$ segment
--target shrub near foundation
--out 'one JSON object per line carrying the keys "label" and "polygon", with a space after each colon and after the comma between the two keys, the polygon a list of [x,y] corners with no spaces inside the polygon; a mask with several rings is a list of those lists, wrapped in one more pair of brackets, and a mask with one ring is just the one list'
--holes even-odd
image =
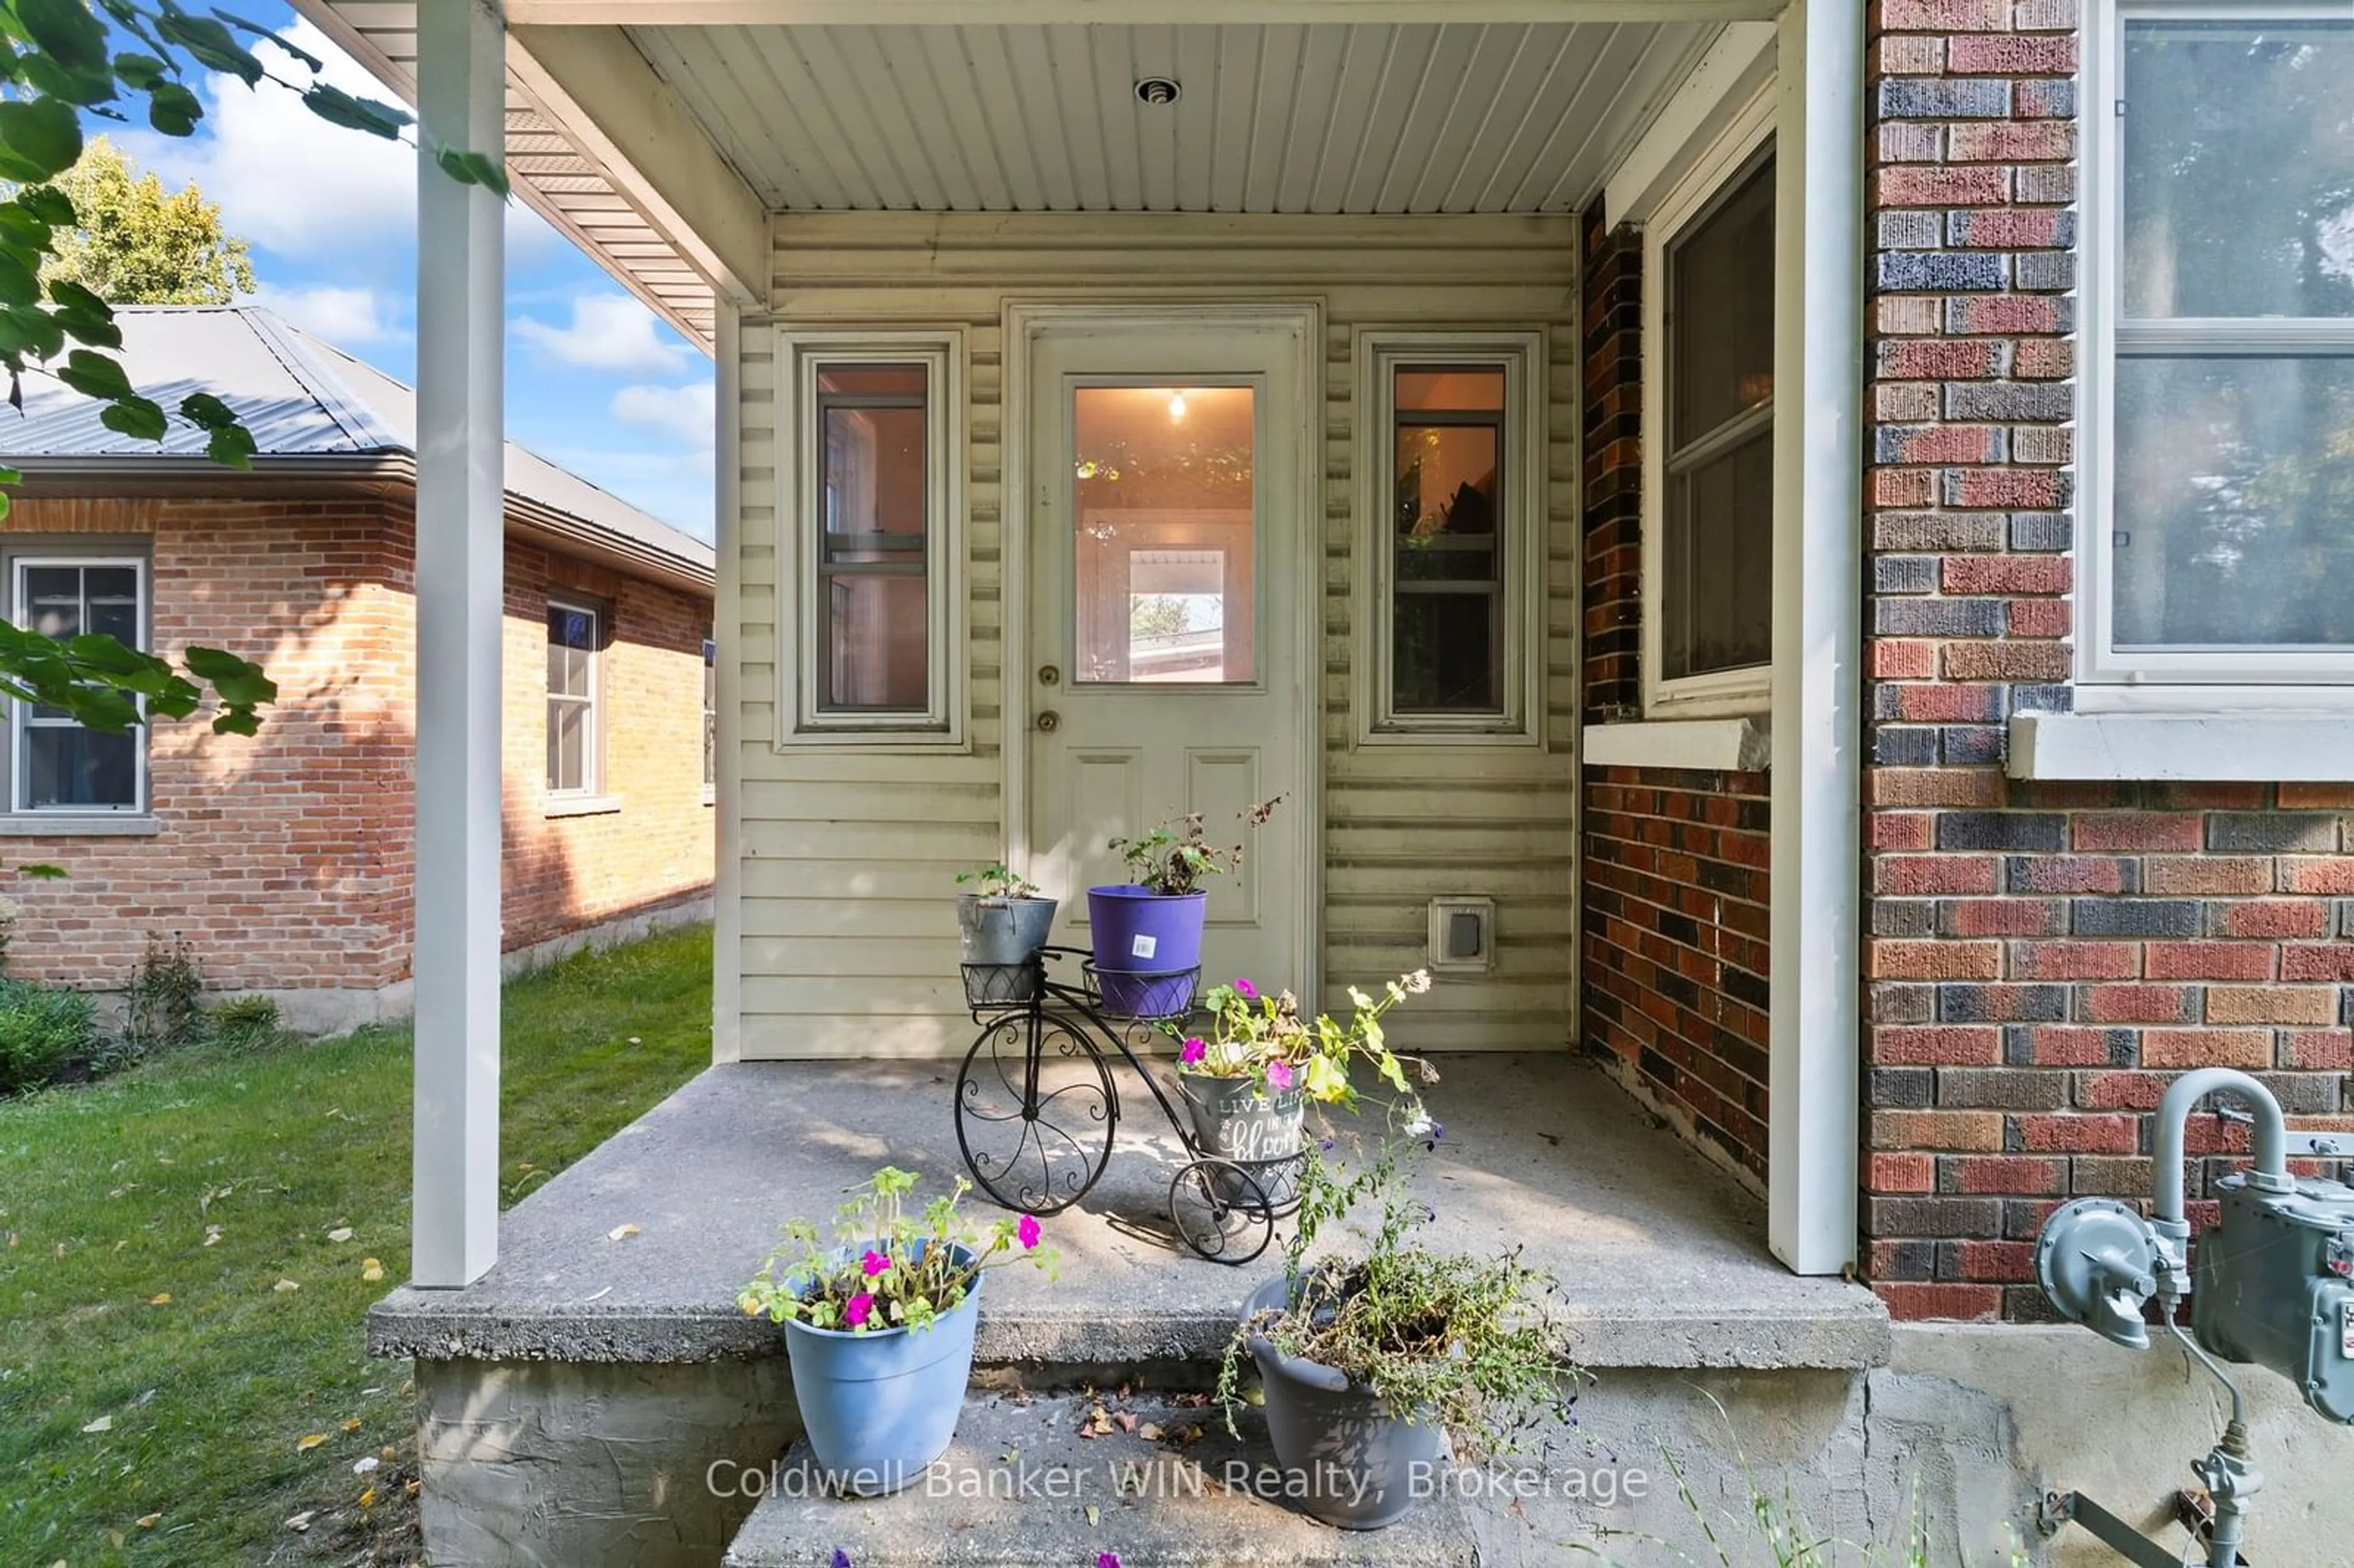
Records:
{"label": "shrub near foundation", "polygon": [[70,1063],[90,1059],[98,1044],[94,1001],[85,993],[0,979],[0,1095],[19,1093],[42,1086]]}

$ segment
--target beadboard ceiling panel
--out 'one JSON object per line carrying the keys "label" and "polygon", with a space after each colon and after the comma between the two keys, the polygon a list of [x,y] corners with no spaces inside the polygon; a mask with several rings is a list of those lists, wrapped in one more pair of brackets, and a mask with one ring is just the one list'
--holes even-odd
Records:
{"label": "beadboard ceiling panel", "polygon": [[[1518,25],[642,26],[627,29],[642,53],[679,94],[747,184],[772,208],[788,210],[1141,211],[1380,214],[1569,212],[1586,204],[1717,32],[1714,23]],[[1140,103],[1134,84],[1157,76],[1180,83],[1174,105]]]}

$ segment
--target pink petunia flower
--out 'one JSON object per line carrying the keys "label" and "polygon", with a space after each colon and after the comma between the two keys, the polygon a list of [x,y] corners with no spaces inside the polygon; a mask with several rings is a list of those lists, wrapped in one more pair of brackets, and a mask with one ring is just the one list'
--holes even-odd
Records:
{"label": "pink petunia flower", "polygon": [[1017,1239],[1024,1249],[1034,1249],[1039,1244],[1042,1234],[1041,1225],[1034,1215],[1023,1214],[1018,1223],[1016,1229]]}
{"label": "pink petunia flower", "polygon": [[1123,1568],[1117,1552],[1106,1551],[1099,1552],[1095,1568]]}
{"label": "pink petunia flower", "polygon": [[1266,1071],[1267,1079],[1270,1086],[1279,1090],[1290,1089],[1296,1080],[1293,1068],[1286,1062],[1276,1060],[1268,1063]]}
{"label": "pink petunia flower", "polygon": [[865,1324],[873,1310],[875,1299],[872,1294],[862,1292],[852,1297],[845,1305],[844,1319],[847,1325],[854,1329]]}
{"label": "pink petunia flower", "polygon": [[1189,1036],[1184,1039],[1181,1051],[1181,1062],[1189,1065],[1198,1064],[1204,1060],[1206,1053],[1205,1043],[1198,1036]]}
{"label": "pink petunia flower", "polygon": [[1234,988],[1237,995],[1246,1001],[1257,1001],[1258,994],[1251,981],[1246,978],[1238,977],[1235,981]]}
{"label": "pink petunia flower", "polygon": [[861,1262],[862,1270],[865,1277],[871,1278],[885,1273],[892,1266],[891,1260],[883,1254],[870,1249],[864,1254]]}

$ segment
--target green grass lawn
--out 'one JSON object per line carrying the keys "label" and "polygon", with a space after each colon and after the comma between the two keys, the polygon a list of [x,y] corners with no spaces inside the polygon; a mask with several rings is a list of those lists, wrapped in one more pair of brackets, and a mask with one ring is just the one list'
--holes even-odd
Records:
{"label": "green grass lawn", "polygon": [[[90,1086],[0,1103],[0,1564],[369,1563],[413,1556],[413,1413],[406,1363],[372,1361],[362,1352],[365,1309],[408,1273],[411,1042],[405,1027],[317,1044],[289,1040],[240,1056],[195,1050]],[[709,1062],[711,936],[696,928],[569,961],[509,986],[504,999],[503,1186],[511,1203],[665,1096]],[[307,1533],[283,1521],[313,1510]]]}

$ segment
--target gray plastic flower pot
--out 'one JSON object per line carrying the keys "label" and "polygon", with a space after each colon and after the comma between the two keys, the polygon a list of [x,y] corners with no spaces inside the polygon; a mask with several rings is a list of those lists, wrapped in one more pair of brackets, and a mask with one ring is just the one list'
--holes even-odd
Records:
{"label": "gray plastic flower pot", "polygon": [[[1288,1489],[1305,1512],[1322,1522],[1352,1531],[1379,1529],[1398,1521],[1422,1495],[1433,1492],[1441,1482],[1447,1453],[1446,1430],[1437,1422],[1410,1422],[1392,1414],[1374,1393],[1333,1368],[1287,1355],[1261,1333],[1246,1332],[1246,1340],[1262,1376],[1268,1434],[1278,1464],[1287,1474]],[[1266,1311],[1289,1309],[1288,1281],[1279,1277],[1257,1287],[1243,1305],[1246,1325]]]}
{"label": "gray plastic flower pot", "polygon": [[861,1333],[817,1329],[790,1319],[782,1324],[798,1410],[820,1469],[832,1488],[854,1495],[872,1496],[896,1491],[917,1480],[946,1449],[954,1434],[969,1383],[983,1276],[976,1274],[963,1301],[920,1332],[895,1327]]}
{"label": "gray plastic flower pot", "polygon": [[1055,899],[997,897],[968,893],[958,895],[958,916],[962,964],[1000,970],[980,988],[996,1001],[1027,1001],[1034,991],[1038,978],[1029,971],[1033,957],[1048,942],[1058,905]]}

